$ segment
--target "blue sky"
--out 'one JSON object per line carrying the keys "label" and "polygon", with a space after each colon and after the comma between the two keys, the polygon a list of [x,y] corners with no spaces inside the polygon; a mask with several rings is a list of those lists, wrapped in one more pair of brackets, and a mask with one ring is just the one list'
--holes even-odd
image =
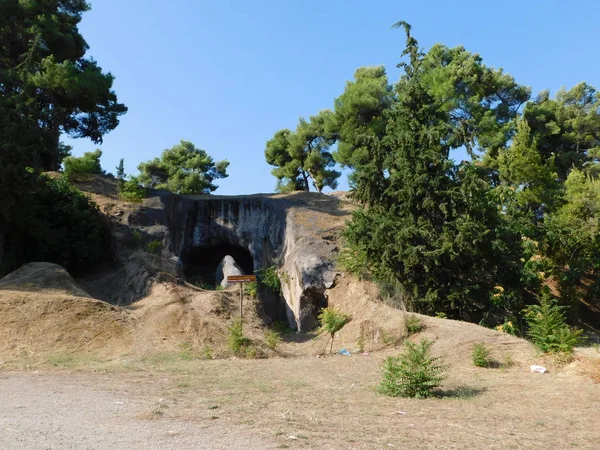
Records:
{"label": "blue sky", "polygon": [[[600,89],[599,8],[598,0],[564,1],[507,0],[500,2],[471,1],[305,0],[202,1],[186,0],[92,0],[92,10],[84,15],[80,30],[90,46],[89,54],[116,77],[114,88],[120,100],[130,108],[117,129],[106,135],[101,147],[85,140],[64,139],[78,156],[99,147],[103,150],[102,166],[113,174],[120,158],[125,158],[126,174],[137,174],[137,163],[153,158],[185,138],[215,158],[230,160],[229,177],[218,182],[217,194],[244,194],[274,191],[275,181],[264,158],[264,144],[280,128],[295,128],[298,119],[330,107],[358,66],[385,65],[392,81],[400,76],[396,67],[405,39],[402,31],[390,29],[392,24],[403,19],[413,25],[413,34],[425,50],[437,42],[450,46],[463,45],[469,50],[480,54],[488,66],[501,67],[535,92],[548,88],[554,94],[561,86],[570,87],[583,80]],[[340,189],[347,189],[345,176],[340,181]]]}

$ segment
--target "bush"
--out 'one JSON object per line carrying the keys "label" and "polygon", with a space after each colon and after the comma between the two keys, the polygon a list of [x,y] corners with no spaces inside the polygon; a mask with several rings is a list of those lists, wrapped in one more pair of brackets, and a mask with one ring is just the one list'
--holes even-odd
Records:
{"label": "bush", "polygon": [[147,244],[146,249],[149,253],[155,254],[159,254],[161,252],[163,245],[161,241],[157,240],[153,240]]}
{"label": "bush", "polygon": [[258,284],[255,282],[251,282],[247,283],[244,283],[244,293],[252,298],[257,298],[258,292]]}
{"label": "bush", "polygon": [[477,343],[473,346],[472,355],[471,353],[473,364],[478,367],[490,367],[493,363],[490,353],[484,343]]}
{"label": "bush", "polygon": [[251,341],[243,335],[242,322],[239,318],[233,322],[232,326],[228,328],[229,333],[228,338],[228,347],[234,354],[239,355],[244,354]]}
{"label": "bush", "polygon": [[107,221],[95,203],[64,179],[52,179],[44,175],[28,172],[26,176],[27,189],[22,195],[19,207],[13,209],[5,236],[11,240],[6,239],[4,259],[5,269],[9,271],[27,262],[36,261],[46,261],[61,265],[72,274],[81,274],[93,269],[112,258],[112,235]]}
{"label": "bush", "polygon": [[142,201],[145,196],[145,188],[141,187],[138,183],[137,179],[131,178],[132,179],[122,182],[119,191],[119,197],[121,200],[138,203]]}
{"label": "bush", "polygon": [[405,324],[407,331],[408,335],[416,334],[424,329],[424,325],[422,321],[418,316],[414,315],[406,315],[405,318]]}
{"label": "bush", "polygon": [[556,299],[546,291],[543,295],[539,305],[531,305],[528,309],[525,316],[527,322],[529,326],[528,335],[536,346],[543,352],[548,353],[572,353],[574,347],[581,342],[581,334],[584,330],[577,330],[568,326],[563,311],[566,308],[558,305]]}
{"label": "bush", "polygon": [[337,332],[346,324],[350,321],[350,317],[346,315],[340,311],[332,307],[328,307],[323,309],[322,309],[318,317],[321,324],[321,329],[329,334],[331,342],[330,353],[332,352],[334,337]]}
{"label": "bush", "polygon": [[68,156],[63,160],[64,168],[64,175],[68,180],[72,180],[76,178],[80,175],[93,174],[101,175],[105,173],[101,168],[100,159],[102,155],[102,151],[98,149],[93,152],[87,152],[81,157]]}
{"label": "bush", "polygon": [[274,293],[278,295],[281,291],[281,283],[278,275],[276,266],[272,266],[262,269],[260,269],[255,272],[257,277],[258,286],[268,289]]}
{"label": "bush", "polygon": [[430,351],[434,342],[423,338],[419,343],[412,343],[406,340],[404,353],[396,357],[388,357],[384,363],[383,379],[379,387],[380,392],[387,396],[399,397],[428,398],[440,386],[445,378],[445,366],[440,364],[441,358],[431,356]]}
{"label": "bush", "polygon": [[281,341],[281,337],[280,333],[274,330],[269,330],[265,332],[265,340],[266,344],[269,349],[274,350]]}

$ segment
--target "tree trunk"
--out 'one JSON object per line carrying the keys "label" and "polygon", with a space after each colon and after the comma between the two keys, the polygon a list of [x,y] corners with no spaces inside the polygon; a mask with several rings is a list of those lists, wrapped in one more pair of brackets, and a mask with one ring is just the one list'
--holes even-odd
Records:
{"label": "tree trunk", "polygon": [[310,190],[309,187],[309,181],[307,173],[304,171],[302,171],[302,175],[304,180],[304,191],[308,191],[307,192]]}

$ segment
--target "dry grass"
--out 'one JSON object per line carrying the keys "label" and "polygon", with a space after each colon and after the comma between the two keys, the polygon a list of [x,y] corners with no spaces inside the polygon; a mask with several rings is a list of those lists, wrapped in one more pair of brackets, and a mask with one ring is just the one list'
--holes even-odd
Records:
{"label": "dry grass", "polygon": [[[126,390],[128,397],[146,405],[138,417],[149,420],[187,420],[207,426],[227,426],[231,433],[248,426],[258,433],[271,439],[275,448],[364,449],[382,448],[445,449],[598,448],[597,412],[600,407],[600,386],[576,374],[564,373],[534,374],[522,369],[485,369],[470,367],[451,367],[449,377],[438,396],[427,400],[386,398],[376,392],[382,360],[393,351],[389,350],[369,356],[275,358],[264,360],[186,360],[177,355],[160,359],[120,359],[92,366],[103,373],[78,372],[68,375],[74,379],[83,379],[90,385],[102,380],[103,389]],[[445,355],[450,363],[452,355]]]}

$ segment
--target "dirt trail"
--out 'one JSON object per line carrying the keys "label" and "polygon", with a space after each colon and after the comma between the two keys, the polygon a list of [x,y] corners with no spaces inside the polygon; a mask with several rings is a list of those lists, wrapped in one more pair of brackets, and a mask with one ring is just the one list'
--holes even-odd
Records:
{"label": "dirt trail", "polygon": [[242,426],[231,429],[227,426],[179,420],[148,420],[137,417],[150,408],[157,399],[134,397],[130,395],[131,384],[128,380],[81,374],[51,373],[0,373],[0,448],[13,450],[26,449],[64,450],[169,449],[264,449],[275,447],[267,438]]}

